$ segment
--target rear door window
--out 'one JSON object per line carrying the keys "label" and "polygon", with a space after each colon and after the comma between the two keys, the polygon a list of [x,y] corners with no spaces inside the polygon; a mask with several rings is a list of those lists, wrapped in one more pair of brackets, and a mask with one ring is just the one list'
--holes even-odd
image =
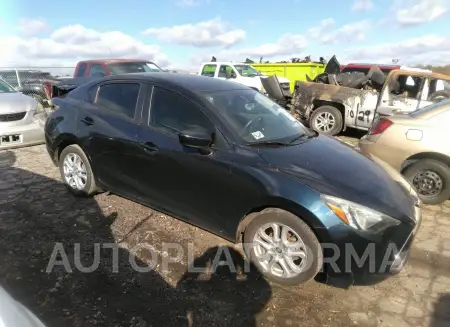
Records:
{"label": "rear door window", "polygon": [[140,83],[113,83],[111,84],[105,84],[100,86],[95,103],[97,105],[125,118],[131,119],[135,118],[136,109],[140,88]]}

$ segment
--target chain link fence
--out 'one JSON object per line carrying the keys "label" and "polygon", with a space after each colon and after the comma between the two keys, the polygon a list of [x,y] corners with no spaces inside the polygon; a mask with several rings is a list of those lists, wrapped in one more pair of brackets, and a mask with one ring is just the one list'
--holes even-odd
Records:
{"label": "chain link fence", "polygon": [[48,82],[56,81],[62,78],[69,78],[73,76],[75,67],[0,67],[0,80],[1,80],[9,84],[18,91],[34,98],[44,106],[48,106],[48,88],[50,87]]}

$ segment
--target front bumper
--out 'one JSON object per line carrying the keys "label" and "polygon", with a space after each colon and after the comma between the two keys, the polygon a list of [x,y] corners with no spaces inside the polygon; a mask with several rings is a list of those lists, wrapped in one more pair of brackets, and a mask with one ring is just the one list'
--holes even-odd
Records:
{"label": "front bumper", "polygon": [[45,142],[43,123],[37,120],[25,125],[9,126],[3,128],[0,122],[0,149],[10,149],[34,145],[41,144]]}
{"label": "front bumper", "polygon": [[402,271],[408,260],[411,248],[422,220],[421,203],[418,199],[414,211],[414,217],[410,223],[403,222],[399,225],[374,234],[354,230],[349,227],[338,231],[333,231],[331,236],[334,244],[339,253],[339,257],[330,263],[327,261],[336,253],[325,252],[325,272],[330,276],[351,276],[353,283],[362,284],[369,284],[383,280]]}

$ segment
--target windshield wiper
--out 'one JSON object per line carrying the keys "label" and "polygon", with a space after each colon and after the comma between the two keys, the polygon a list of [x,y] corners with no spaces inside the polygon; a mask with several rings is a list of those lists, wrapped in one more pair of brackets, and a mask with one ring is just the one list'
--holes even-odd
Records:
{"label": "windshield wiper", "polygon": [[305,133],[301,134],[297,136],[287,143],[287,144],[291,144],[295,142],[300,139],[305,138],[309,139],[318,135],[319,134],[315,131],[313,131],[314,135],[309,135]]}
{"label": "windshield wiper", "polygon": [[266,145],[271,146],[269,145],[280,146],[286,146],[290,144],[282,142],[277,141],[273,141],[267,140],[268,141],[251,142],[248,143],[249,146],[262,145]]}

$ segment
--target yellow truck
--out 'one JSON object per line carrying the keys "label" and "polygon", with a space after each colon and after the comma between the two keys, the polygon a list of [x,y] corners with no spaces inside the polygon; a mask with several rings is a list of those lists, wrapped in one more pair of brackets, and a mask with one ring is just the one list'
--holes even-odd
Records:
{"label": "yellow truck", "polygon": [[324,72],[326,64],[322,64],[314,62],[303,62],[301,63],[251,63],[252,68],[253,67],[263,74],[268,76],[273,75],[277,75],[277,77],[284,77],[290,81],[290,91],[293,92],[296,81],[307,81],[306,76],[307,74],[312,80],[318,75]]}

